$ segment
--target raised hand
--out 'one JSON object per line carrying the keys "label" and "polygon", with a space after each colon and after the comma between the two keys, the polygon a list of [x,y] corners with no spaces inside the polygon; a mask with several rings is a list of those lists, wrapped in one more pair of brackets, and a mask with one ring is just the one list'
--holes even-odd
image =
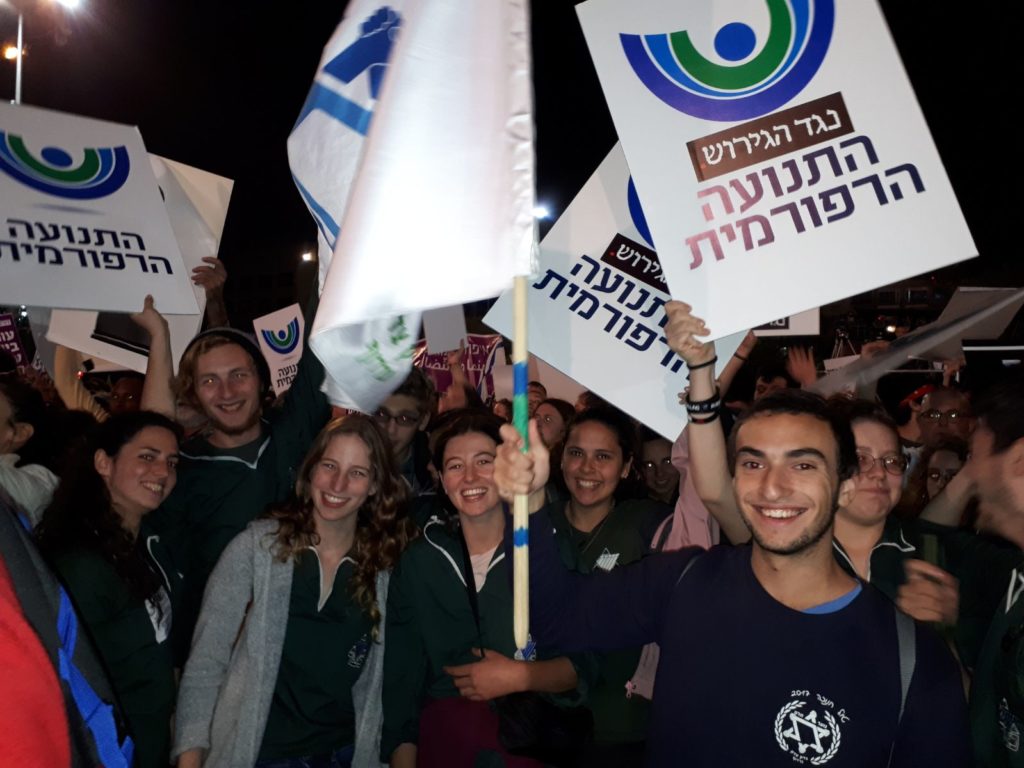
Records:
{"label": "raised hand", "polygon": [[146,295],[144,302],[144,306],[141,312],[131,314],[130,319],[150,334],[151,339],[157,337],[159,334],[168,332],[168,327],[167,320],[155,309],[154,298],[150,295]]}
{"label": "raised hand", "polygon": [[715,348],[713,342],[702,342],[697,336],[706,336],[710,333],[703,320],[692,315],[692,307],[684,302],[670,301],[665,304],[668,321],[665,327],[665,335],[669,347],[691,367],[707,362],[715,356]]}
{"label": "raised hand", "polygon": [[192,279],[193,283],[202,287],[208,296],[213,293],[222,291],[227,278],[227,273],[223,262],[214,257],[203,257],[202,261],[208,265],[195,267],[192,271]]}
{"label": "raised hand", "polygon": [[818,376],[813,350],[809,348],[790,347],[786,361],[786,368],[791,377],[805,389],[817,382]]}
{"label": "raised hand", "polygon": [[[510,502],[516,494],[527,494],[543,496],[544,489],[549,477],[549,452],[541,440],[535,419],[529,421],[529,440],[530,446],[528,452],[522,453],[523,441],[516,428],[510,424],[501,425],[500,432],[503,442],[498,446],[495,466],[494,479],[501,497]],[[531,511],[537,511],[531,499]]]}

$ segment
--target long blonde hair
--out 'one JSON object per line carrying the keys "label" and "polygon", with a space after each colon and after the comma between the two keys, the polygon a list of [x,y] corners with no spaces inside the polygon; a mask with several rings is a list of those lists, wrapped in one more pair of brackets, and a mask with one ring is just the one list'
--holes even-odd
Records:
{"label": "long blonde hair", "polygon": [[406,546],[416,536],[416,529],[408,515],[408,493],[406,484],[399,475],[388,439],[374,419],[361,414],[351,414],[329,422],[315,439],[299,471],[293,498],[268,510],[267,516],[280,522],[275,536],[274,553],[277,560],[285,562],[294,558],[307,547],[319,543],[314,520],[310,480],[313,471],[324,455],[331,440],[340,435],[352,435],[359,438],[367,447],[370,455],[372,481],[377,488],[357,512],[356,535],[350,555],[357,565],[349,587],[354,600],[373,622],[375,638],[380,619],[376,591],[376,576],[378,572],[393,569]]}

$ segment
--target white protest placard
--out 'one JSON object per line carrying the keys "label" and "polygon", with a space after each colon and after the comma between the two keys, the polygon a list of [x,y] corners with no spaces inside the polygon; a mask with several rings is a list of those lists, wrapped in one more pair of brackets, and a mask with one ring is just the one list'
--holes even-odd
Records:
{"label": "white protest placard", "polygon": [[812,336],[820,334],[820,310],[818,307],[789,316],[758,326],[753,329],[754,334],[759,337],[788,336]]}
{"label": "white protest placard", "polygon": [[[156,155],[150,155],[149,160],[188,275],[196,267],[206,268],[203,258],[217,255],[233,187],[232,180]],[[145,372],[148,354],[148,336],[124,314],[53,309],[48,322],[47,339],[92,356],[108,360],[124,368]],[[199,311],[186,315],[167,315],[174,367],[191,340],[200,329],[206,301],[204,288],[189,283]],[[144,297],[136,288],[133,312],[141,310]],[[164,307],[156,297],[156,309],[165,314]]]}
{"label": "white protest placard", "polygon": [[[540,276],[534,280],[528,296],[529,352],[672,441],[685,425],[685,412],[677,398],[687,385],[685,363],[668,348],[661,328],[666,319],[663,305],[669,298],[643,216],[631,187],[629,170],[619,146],[614,147],[540,244]],[[512,332],[511,291],[501,296],[483,321],[508,337]],[[737,348],[744,334],[735,334],[716,343],[720,370]]]}
{"label": "white protest placard", "polygon": [[[1000,288],[966,287],[961,286],[957,288],[950,300],[936,321],[938,325],[946,324],[991,306],[1017,292],[1015,288]],[[1011,302],[999,311],[985,317],[971,326],[965,333],[964,337],[977,341],[999,339],[1021,308],[1022,302]],[[922,353],[920,357],[937,362],[959,358],[963,353],[962,338],[958,337]]]}
{"label": "white protest placard", "polygon": [[276,395],[280,395],[288,389],[295,377],[303,349],[305,324],[301,309],[297,303],[255,319],[253,323],[259,345],[270,368],[272,385]]}
{"label": "white protest placard", "polygon": [[973,311],[942,321],[937,321],[918,328],[892,342],[887,350],[869,357],[861,356],[853,362],[829,373],[813,385],[813,390],[828,395],[873,383],[888,372],[900,367],[912,357],[920,357],[953,341],[960,349],[960,339],[972,337],[972,332],[994,316],[1009,311],[1011,318],[1024,304],[1024,289],[1007,289],[998,299],[985,305],[976,307]]}
{"label": "white protest placard", "polygon": [[460,345],[466,339],[467,331],[463,306],[459,304],[425,311],[423,315],[423,333],[427,343],[427,347],[432,353],[449,351],[458,349]]}
{"label": "white protest placard", "polygon": [[825,0],[589,0],[576,8],[672,292],[690,303],[717,335],[731,333],[972,257],[976,250],[880,10],[873,0],[841,3]]}
{"label": "white protest placard", "polygon": [[31,107],[0,104],[0,197],[4,202],[5,222],[0,237],[0,302],[35,306],[127,312],[141,308],[141,298],[150,293],[165,314],[197,314],[196,301],[139,132],[133,127]]}

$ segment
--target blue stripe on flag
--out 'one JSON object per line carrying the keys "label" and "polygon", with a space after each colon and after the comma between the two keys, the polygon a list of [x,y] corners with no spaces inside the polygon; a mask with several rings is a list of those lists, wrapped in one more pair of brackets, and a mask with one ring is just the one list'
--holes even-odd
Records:
{"label": "blue stripe on flag", "polygon": [[296,128],[311,113],[316,110],[321,110],[363,136],[367,134],[372,115],[372,111],[365,109],[340,94],[314,82],[296,122]]}
{"label": "blue stripe on flag", "polygon": [[518,528],[513,530],[513,543],[515,547],[526,546],[528,545],[529,533],[527,528]]}
{"label": "blue stripe on flag", "polygon": [[307,204],[318,223],[319,228],[327,241],[329,246],[333,249],[340,230],[339,226],[330,215],[315,199],[312,195],[293,174],[292,177],[301,195]]}

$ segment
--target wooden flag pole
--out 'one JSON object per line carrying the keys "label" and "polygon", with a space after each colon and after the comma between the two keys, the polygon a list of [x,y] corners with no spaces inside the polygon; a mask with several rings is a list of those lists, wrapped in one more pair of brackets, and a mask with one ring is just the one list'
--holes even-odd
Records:
{"label": "wooden flag pole", "polygon": [[[513,558],[514,638],[517,649],[525,653],[529,639],[529,571],[528,536],[529,524],[528,495],[518,494],[514,497],[513,516]],[[513,372],[514,378],[513,401],[513,421],[523,440],[524,453],[528,448],[528,377],[527,311],[528,277],[524,275],[514,277],[513,302]]]}

